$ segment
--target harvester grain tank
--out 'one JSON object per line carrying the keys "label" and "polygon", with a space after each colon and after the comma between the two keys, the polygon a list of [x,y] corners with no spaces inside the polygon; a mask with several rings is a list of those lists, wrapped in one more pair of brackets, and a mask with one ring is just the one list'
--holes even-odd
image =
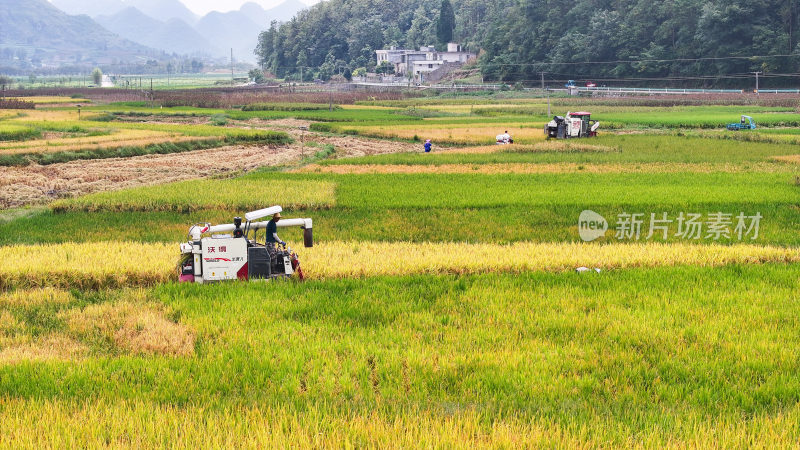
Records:
{"label": "harvester grain tank", "polygon": [[566,116],[555,116],[545,127],[545,133],[548,139],[553,138],[562,139],[592,137],[597,136],[597,130],[601,124],[591,119],[591,113],[587,112],[568,112]]}

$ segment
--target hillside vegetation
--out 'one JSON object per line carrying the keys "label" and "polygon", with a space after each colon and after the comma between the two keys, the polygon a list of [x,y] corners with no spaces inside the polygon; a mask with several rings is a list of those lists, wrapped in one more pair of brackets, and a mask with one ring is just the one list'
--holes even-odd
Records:
{"label": "hillside vegetation", "polygon": [[[767,77],[795,72],[800,68],[800,6],[793,0],[759,0],[743,3],[733,3],[720,0],[593,1],[501,0],[489,3],[478,0],[452,0],[456,18],[454,37],[472,51],[481,50],[480,66],[486,79],[535,82],[540,79],[539,72],[546,71],[549,79],[590,79],[609,82],[619,78],[633,84],[637,79],[678,77],[687,84],[752,86],[750,71],[765,71]],[[318,4],[283,25],[275,24],[261,35],[257,52],[261,63],[280,76],[295,74],[303,66],[318,68],[323,75],[342,65],[371,68],[375,66],[375,50],[393,45],[409,48],[432,44],[442,47],[436,36],[441,0],[330,0]],[[778,85],[792,82],[790,78],[778,77],[771,84]],[[619,60],[627,62],[598,64],[581,63]]]}

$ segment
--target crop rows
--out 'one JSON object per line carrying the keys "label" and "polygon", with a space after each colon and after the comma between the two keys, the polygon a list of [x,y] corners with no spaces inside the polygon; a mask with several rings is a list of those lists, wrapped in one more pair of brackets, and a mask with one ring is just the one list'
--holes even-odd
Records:
{"label": "crop rows", "polygon": [[[517,243],[509,245],[442,243],[326,242],[309,249],[301,249],[300,254],[305,273],[312,279],[322,279],[420,274],[457,274],[541,271],[559,272],[583,266],[605,270],[638,267],[657,267],[683,265],[718,266],[733,264],[800,263],[800,253],[797,249],[751,245],[629,244],[587,245],[572,243]],[[6,263],[0,268],[0,289],[42,287],[94,289],[152,285],[175,280],[178,255],[177,244],[144,244],[129,242],[100,242],[0,247],[0,259]]]}
{"label": "crop rows", "polygon": [[41,132],[32,128],[23,126],[16,125],[0,124],[0,148],[2,148],[4,141],[23,141],[37,138],[41,136]]}
{"label": "crop rows", "polygon": [[[595,139],[564,143],[551,141],[535,143],[534,147],[541,143],[543,150],[552,145],[553,151],[543,151],[519,153],[505,151],[509,148],[520,147],[528,149],[529,145],[498,146],[494,145],[449,149],[443,150],[434,145],[434,152],[425,155],[405,153],[339,159],[321,162],[325,164],[485,164],[508,163],[558,163],[562,162],[639,164],[656,162],[730,164],[748,164],[767,161],[773,156],[798,154],[800,147],[789,142],[761,142],[757,139],[753,142],[717,138],[718,132],[712,136],[703,137],[692,135],[681,136],[666,134],[657,135],[647,134],[617,135],[603,134]],[[592,150],[595,146],[604,149],[613,149],[616,151],[588,151],[582,152],[558,151],[562,148],[569,148],[576,145]]]}
{"label": "crop rows", "polygon": [[531,143],[541,141],[545,138],[542,125],[517,123],[488,125],[484,124],[466,125],[453,125],[427,121],[423,124],[353,125],[349,124],[318,126],[311,127],[319,131],[332,131],[369,137],[423,141],[430,138],[435,145],[439,144],[456,145],[476,145],[494,143],[496,136],[508,130],[517,143]]}
{"label": "crop rows", "polygon": [[137,146],[141,147],[168,142],[184,142],[197,139],[187,136],[182,136],[177,134],[146,130],[121,130],[106,136],[61,138],[29,141],[21,143],[10,143],[0,144],[0,154],[6,155],[63,152],[79,150],[84,151],[132,146]]}
{"label": "crop rows", "polygon": [[619,152],[620,148],[609,146],[575,142],[553,141],[546,141],[525,145],[520,144],[504,145],[491,145],[445,149],[448,153],[461,154],[480,154],[503,153],[598,153]]}
{"label": "crop rows", "polygon": [[[575,163],[540,163],[450,164],[312,164],[294,171],[300,173],[326,173],[342,175],[349,174],[518,174],[556,174],[579,173],[750,173],[754,172],[771,173],[795,173],[798,169],[790,165],[764,162],[752,164],[746,168],[736,164],[686,163],[645,163],[636,165],[615,163],[587,164]],[[774,157],[779,162],[800,164],[800,156]]]}
{"label": "crop rows", "polygon": [[[635,445],[622,437],[624,426],[609,420],[598,419],[591,428],[594,434],[602,426],[616,438],[591,434],[586,425],[573,419],[566,424],[548,420],[524,420],[511,416],[489,422],[480,412],[471,409],[443,414],[416,410],[386,417],[380,414],[335,414],[319,406],[306,407],[302,412],[284,406],[278,407],[243,406],[211,409],[194,405],[179,407],[159,402],[86,400],[77,402],[45,399],[0,399],[0,408],[10,413],[0,413],[0,445],[30,448],[54,448],[74,446],[85,448],[106,447],[109,442],[130,444],[132,435],[137,447],[158,447],[170,441],[175,448],[287,448],[329,448],[368,443],[383,448],[443,447],[456,448],[463,446],[497,448],[531,447],[566,448],[640,446],[644,448],[710,448],[723,445],[729,448],[744,448],[752,446],[755,435],[768,440],[772,446],[782,448],[795,446],[800,420],[800,409],[795,407],[779,414],[760,414],[746,420],[704,421],[698,416],[679,424],[681,437],[677,438],[659,427],[652,427],[637,434]],[[180,436],[180,444],[174,442],[175,436]]]}
{"label": "crop rows", "polygon": [[330,208],[335,204],[336,194],[336,184],[332,182],[318,181],[283,180],[267,182],[244,179],[232,180],[194,180],[118,191],[102,192],[71,199],[60,200],[52,204],[52,209],[57,212],[76,211],[87,211],[91,212],[104,211],[120,212],[125,211],[172,211],[187,212],[200,209],[214,209],[239,210],[259,209],[271,205],[280,205],[287,209],[307,209]]}
{"label": "crop rows", "polygon": [[[85,120],[78,121],[74,111],[37,111],[23,116],[10,119],[0,127],[0,165],[26,165],[31,163],[48,164],[83,159],[96,159],[114,157],[126,157],[157,153],[174,153],[240,143],[254,142],[271,145],[288,143],[292,141],[285,132],[218,127],[203,125],[183,125],[106,122],[98,121],[101,117],[96,114],[86,113]],[[12,142],[4,142],[4,138],[17,139]],[[10,130],[5,137],[2,130]]]}

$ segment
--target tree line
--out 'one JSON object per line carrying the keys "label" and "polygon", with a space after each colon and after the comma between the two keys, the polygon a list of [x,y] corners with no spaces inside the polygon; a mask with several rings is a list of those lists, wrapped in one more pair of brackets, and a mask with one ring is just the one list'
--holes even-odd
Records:
{"label": "tree line", "polygon": [[697,86],[750,86],[753,72],[763,72],[767,83],[778,85],[798,85],[800,68],[800,3],[796,0],[753,0],[746,2],[723,0],[579,0],[571,2],[544,0],[376,0],[328,0],[317,4],[284,24],[274,23],[260,35],[256,54],[262,67],[280,77],[296,77],[301,72],[321,78],[356,69],[375,70],[375,50],[390,47],[417,48],[423,45],[436,45],[441,50],[448,40],[456,40],[471,51],[480,52],[478,65],[485,79],[536,84],[544,71],[547,80],[590,79],[606,84],[632,84],[658,81]]}

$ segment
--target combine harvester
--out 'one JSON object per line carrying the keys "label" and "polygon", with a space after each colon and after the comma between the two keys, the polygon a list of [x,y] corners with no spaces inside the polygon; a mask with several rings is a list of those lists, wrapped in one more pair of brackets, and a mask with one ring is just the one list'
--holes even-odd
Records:
{"label": "combine harvester", "polygon": [[742,115],[739,123],[731,123],[726,126],[727,129],[733,131],[750,130],[754,130],[757,128],[756,123],[751,116]]}
{"label": "combine harvester", "polygon": [[[244,227],[240,217],[234,218],[233,224],[212,226],[207,223],[194,225],[189,230],[188,236],[191,241],[180,244],[181,258],[179,269],[179,278],[181,282],[207,283],[231,280],[268,280],[278,278],[289,278],[296,274],[301,281],[304,277],[296,254],[284,244],[282,248],[273,243],[267,243],[269,239],[264,232],[264,243],[259,243],[257,239],[259,230],[266,230],[270,222],[254,222],[260,219],[282,212],[280,205],[269,208],[247,213]],[[299,227],[304,230],[304,247],[313,247],[312,219],[281,219],[275,225],[280,228]],[[208,233],[212,236],[202,237]]]}
{"label": "combine harvester", "polygon": [[562,139],[592,137],[596,137],[600,123],[591,119],[591,113],[587,112],[576,112],[574,113],[568,112],[565,117],[555,116],[545,127],[544,131],[548,139],[553,138]]}

